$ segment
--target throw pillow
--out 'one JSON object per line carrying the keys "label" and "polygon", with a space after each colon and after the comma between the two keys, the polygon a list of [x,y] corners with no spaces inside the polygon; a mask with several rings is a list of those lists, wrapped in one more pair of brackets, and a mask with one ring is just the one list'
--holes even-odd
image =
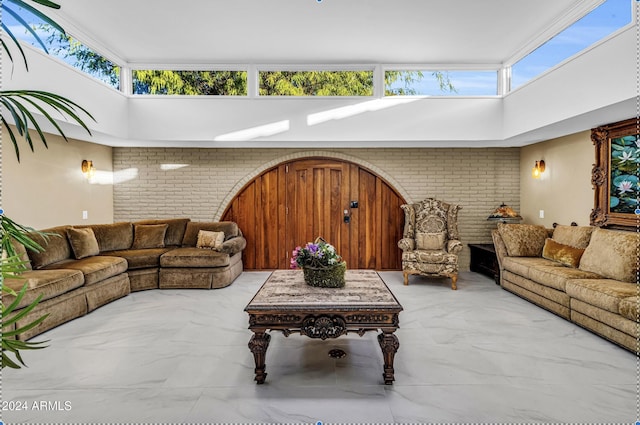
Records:
{"label": "throw pillow", "polygon": [[504,242],[509,256],[516,257],[540,257],[547,237],[547,231],[543,226],[537,225],[498,223],[498,231]]}
{"label": "throw pillow", "polygon": [[67,237],[71,246],[75,259],[81,259],[99,254],[99,248],[97,240],[93,231],[91,228],[69,228],[67,231]]}
{"label": "throw pillow", "polygon": [[607,278],[617,280],[633,283],[636,283],[638,268],[638,247],[640,244],[640,233],[633,231],[619,231],[596,228],[593,232],[590,242],[583,255],[578,269],[595,273]]}
{"label": "throw pillow", "polygon": [[542,257],[576,269],[580,265],[580,260],[585,250],[586,249],[577,248],[572,246],[559,243],[550,238],[547,238],[542,252]]}
{"label": "throw pillow", "polygon": [[164,242],[165,236],[168,226],[167,224],[146,225],[136,224],[134,227],[134,238],[132,248],[133,249],[164,248],[165,244]]}
{"label": "throw pillow", "polygon": [[32,270],[32,266],[25,247],[24,245],[13,238],[10,238],[10,242],[16,254],[20,259],[23,263],[25,270]]}
{"label": "throw pillow", "polygon": [[426,250],[443,250],[445,243],[445,232],[430,233],[426,233],[416,232],[416,245],[417,249]]}
{"label": "throw pillow", "polygon": [[224,232],[219,232],[200,230],[198,234],[196,246],[198,248],[206,248],[215,250],[219,250],[224,242],[225,236]]}
{"label": "throw pillow", "polygon": [[588,246],[592,233],[595,227],[591,226],[576,226],[558,225],[554,230],[552,239],[561,244],[583,249]]}

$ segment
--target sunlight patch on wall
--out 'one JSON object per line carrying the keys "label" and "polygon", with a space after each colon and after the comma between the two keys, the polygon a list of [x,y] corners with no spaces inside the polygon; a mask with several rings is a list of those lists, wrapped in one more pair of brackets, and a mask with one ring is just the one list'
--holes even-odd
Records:
{"label": "sunlight patch on wall", "polygon": [[323,123],[332,120],[338,120],[350,117],[368,112],[372,112],[385,109],[396,106],[413,102],[420,99],[416,98],[387,98],[383,99],[377,99],[343,107],[336,108],[321,112],[307,115],[307,125],[311,126]]}
{"label": "sunlight patch on wall", "polygon": [[161,170],[166,171],[176,170],[182,168],[187,167],[190,165],[188,164],[161,164],[160,167]]}
{"label": "sunlight patch on wall", "polygon": [[113,172],[111,171],[103,171],[97,170],[94,176],[90,179],[90,184],[107,185],[115,185],[129,181],[137,178],[139,173],[138,168],[129,168],[127,169],[121,170]]}
{"label": "sunlight patch on wall", "polygon": [[215,137],[213,141],[246,141],[261,137],[266,137],[285,132],[290,129],[290,120],[284,120],[264,125],[258,126],[221,135]]}

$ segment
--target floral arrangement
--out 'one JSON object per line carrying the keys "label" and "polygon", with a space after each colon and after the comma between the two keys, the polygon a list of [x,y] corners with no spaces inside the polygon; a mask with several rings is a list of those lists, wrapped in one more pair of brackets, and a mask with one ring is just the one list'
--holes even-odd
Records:
{"label": "floral arrangement", "polygon": [[336,252],[336,248],[319,237],[314,243],[309,242],[303,247],[298,246],[293,250],[290,264],[292,269],[298,268],[311,267],[319,268],[333,266],[342,263],[342,257]]}

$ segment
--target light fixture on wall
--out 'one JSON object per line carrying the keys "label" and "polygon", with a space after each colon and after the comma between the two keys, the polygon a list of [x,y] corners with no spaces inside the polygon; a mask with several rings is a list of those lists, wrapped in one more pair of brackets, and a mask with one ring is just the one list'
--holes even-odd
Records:
{"label": "light fixture on wall", "polygon": [[85,178],[89,179],[93,177],[95,173],[95,169],[92,160],[83,160],[81,164],[81,168],[82,172],[85,177]]}
{"label": "light fixture on wall", "polygon": [[540,160],[535,162],[535,165],[532,170],[532,177],[535,179],[539,179],[544,171],[545,171],[545,162],[544,160]]}

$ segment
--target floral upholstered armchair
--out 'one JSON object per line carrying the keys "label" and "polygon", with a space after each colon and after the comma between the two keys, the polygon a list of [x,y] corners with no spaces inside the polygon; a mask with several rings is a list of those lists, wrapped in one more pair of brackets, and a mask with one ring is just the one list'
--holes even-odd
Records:
{"label": "floral upholstered armchair", "polygon": [[405,223],[403,237],[398,243],[399,248],[402,249],[402,266],[404,278],[404,284],[408,285],[409,274],[416,274],[435,277],[447,277],[451,278],[453,290],[457,289],[458,263],[458,255],[463,246],[459,239],[457,224],[457,217],[460,206],[446,203],[430,198],[414,204],[405,204],[401,206],[405,214]]}

